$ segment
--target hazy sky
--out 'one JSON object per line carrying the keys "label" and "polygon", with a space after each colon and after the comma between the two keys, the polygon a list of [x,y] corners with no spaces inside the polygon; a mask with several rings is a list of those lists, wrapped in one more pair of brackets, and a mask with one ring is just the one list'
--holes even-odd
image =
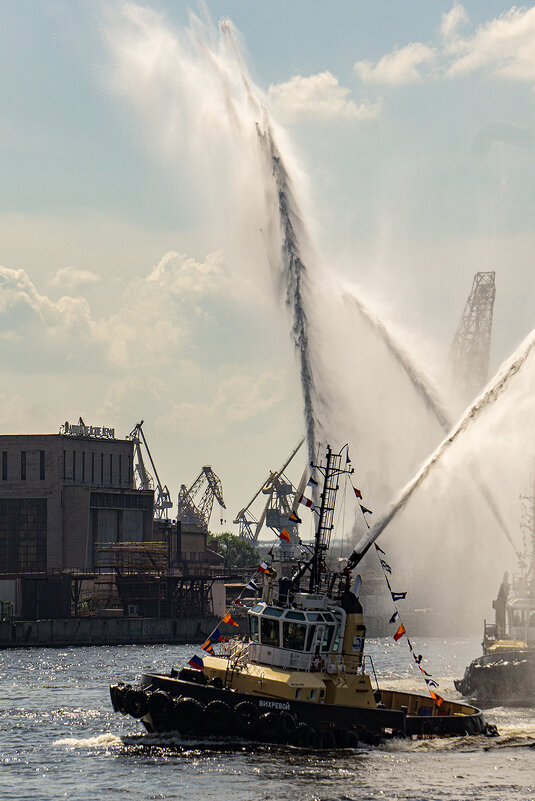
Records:
{"label": "hazy sky", "polygon": [[[210,2],[201,10],[175,0],[139,3],[5,0],[2,5],[0,91],[0,351],[2,362],[0,421],[3,432],[55,432],[64,420],[111,426],[126,435],[141,417],[162,477],[175,499],[180,482],[191,483],[204,464],[211,464],[223,481],[230,520],[298,441],[303,429],[300,388],[289,336],[289,319],[263,264],[250,258],[263,235],[238,188],[254,180],[213,129],[204,72],[189,75],[187,116],[177,95],[169,49],[190,25],[189,12],[233,20],[244,61],[276,121],[285,129],[307,193],[310,227],[327,274],[359,283],[437,378],[444,372],[448,349],[476,270],[496,270],[497,293],[492,358],[494,370],[532,328],[535,288],[532,265],[535,170],[535,6],[513,7],[497,0],[457,3],[429,0]],[[345,330],[339,344],[351,370],[359,370],[358,340]],[[352,396],[353,412],[359,416],[359,397]]]}

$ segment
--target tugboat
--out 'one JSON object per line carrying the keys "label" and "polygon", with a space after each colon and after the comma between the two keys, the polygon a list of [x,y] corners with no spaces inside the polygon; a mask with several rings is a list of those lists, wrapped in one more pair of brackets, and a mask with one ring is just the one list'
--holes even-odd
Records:
{"label": "tugboat", "polygon": [[193,658],[187,667],[164,674],[145,673],[137,686],[121,683],[109,687],[114,710],[141,720],[148,732],[178,732],[191,737],[238,736],[262,742],[277,742],[312,748],[354,747],[360,742],[375,744],[386,738],[464,735],[486,733],[487,725],[480,710],[468,704],[443,700],[438,703],[428,696],[380,689],[371,657],[364,652],[366,630],[358,594],[359,578],[353,581],[351,561],[340,570],[328,569],[326,559],[333,527],[336,496],[341,475],[352,473],[354,469],[341,466],[343,450],[336,454],[328,446],[324,463],[312,466],[323,478],[317,529],[308,558],[298,563],[292,577],[278,579],[272,570],[265,573],[261,599],[248,612],[249,634],[246,640],[236,638],[220,645],[220,652]]}
{"label": "tugboat", "polygon": [[525,554],[519,557],[519,570],[510,583],[508,573],[505,573],[497,597],[493,602],[495,621],[492,625],[484,622],[483,655],[472,661],[465,671],[463,678],[454,682],[456,688],[463,696],[471,698],[485,706],[535,706],[535,487],[533,497],[524,499],[532,502],[527,526],[528,532]]}

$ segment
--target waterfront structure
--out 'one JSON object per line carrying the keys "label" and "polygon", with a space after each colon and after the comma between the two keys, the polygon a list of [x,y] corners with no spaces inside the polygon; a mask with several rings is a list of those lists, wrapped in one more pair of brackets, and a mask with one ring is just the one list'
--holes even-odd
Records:
{"label": "waterfront structure", "polygon": [[113,429],[65,425],[61,433],[42,435],[0,435],[0,573],[51,573],[94,570],[98,543],[141,542],[151,540],[152,524],[153,491],[135,489],[133,481],[133,444],[131,440],[115,438]]}

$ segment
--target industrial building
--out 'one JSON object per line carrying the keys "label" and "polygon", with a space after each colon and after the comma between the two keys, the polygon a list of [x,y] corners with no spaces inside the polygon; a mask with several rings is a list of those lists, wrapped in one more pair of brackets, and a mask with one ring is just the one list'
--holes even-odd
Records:
{"label": "industrial building", "polygon": [[0,596],[4,617],[9,607],[13,617],[26,619],[53,618],[88,615],[165,617],[186,614],[203,616],[213,612],[212,580],[222,561],[207,548],[207,532],[191,527],[182,529],[180,521],[154,518],[155,508],[154,490],[145,483],[141,489],[136,487],[135,440],[130,436],[123,439],[116,438],[114,428],[86,426],[81,419],[78,425],[65,423],[57,434],[0,435]]}

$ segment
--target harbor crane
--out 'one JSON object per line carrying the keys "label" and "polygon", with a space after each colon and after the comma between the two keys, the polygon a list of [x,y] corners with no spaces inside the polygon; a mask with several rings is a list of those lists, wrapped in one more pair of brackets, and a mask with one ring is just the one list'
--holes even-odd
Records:
{"label": "harbor crane", "polygon": [[[224,502],[221,482],[210,466],[204,466],[198,476],[189,489],[182,483],[178,496],[176,520],[198,526],[207,532],[215,498],[222,509],[227,509]],[[205,486],[199,501],[195,500]]]}
{"label": "harbor crane", "polygon": [[156,480],[156,488],[154,504],[154,515],[155,519],[168,519],[168,511],[172,506],[172,502],[170,497],[170,493],[166,485],[162,486],[143,429],[144,420],[141,420],[130,433],[128,438],[131,439],[134,445],[134,454],[135,462],[134,475],[138,477],[136,482],[138,490],[150,490],[154,489],[154,480],[147,470],[143,458],[141,446],[143,444],[149,458]]}
{"label": "harbor crane", "polygon": [[[306,480],[306,472],[297,490],[293,486],[292,482],[285,476],[284,472],[301,447],[304,441],[304,436],[296,446],[279,470],[270,473],[267,479],[257,491],[246,506],[236,516],[233,522],[239,526],[238,535],[240,539],[256,544],[264,523],[279,536],[285,527],[290,534],[292,544],[297,538],[297,527],[295,523],[289,520],[291,513],[295,511],[296,501],[302,494]],[[250,508],[255,501],[262,493],[268,497],[258,520],[251,512]]]}
{"label": "harbor crane", "polygon": [[470,294],[466,302],[460,322],[452,342],[450,353],[450,366],[452,379],[465,401],[471,401],[487,382],[495,295],[495,271],[490,272],[479,272],[475,274]]}

